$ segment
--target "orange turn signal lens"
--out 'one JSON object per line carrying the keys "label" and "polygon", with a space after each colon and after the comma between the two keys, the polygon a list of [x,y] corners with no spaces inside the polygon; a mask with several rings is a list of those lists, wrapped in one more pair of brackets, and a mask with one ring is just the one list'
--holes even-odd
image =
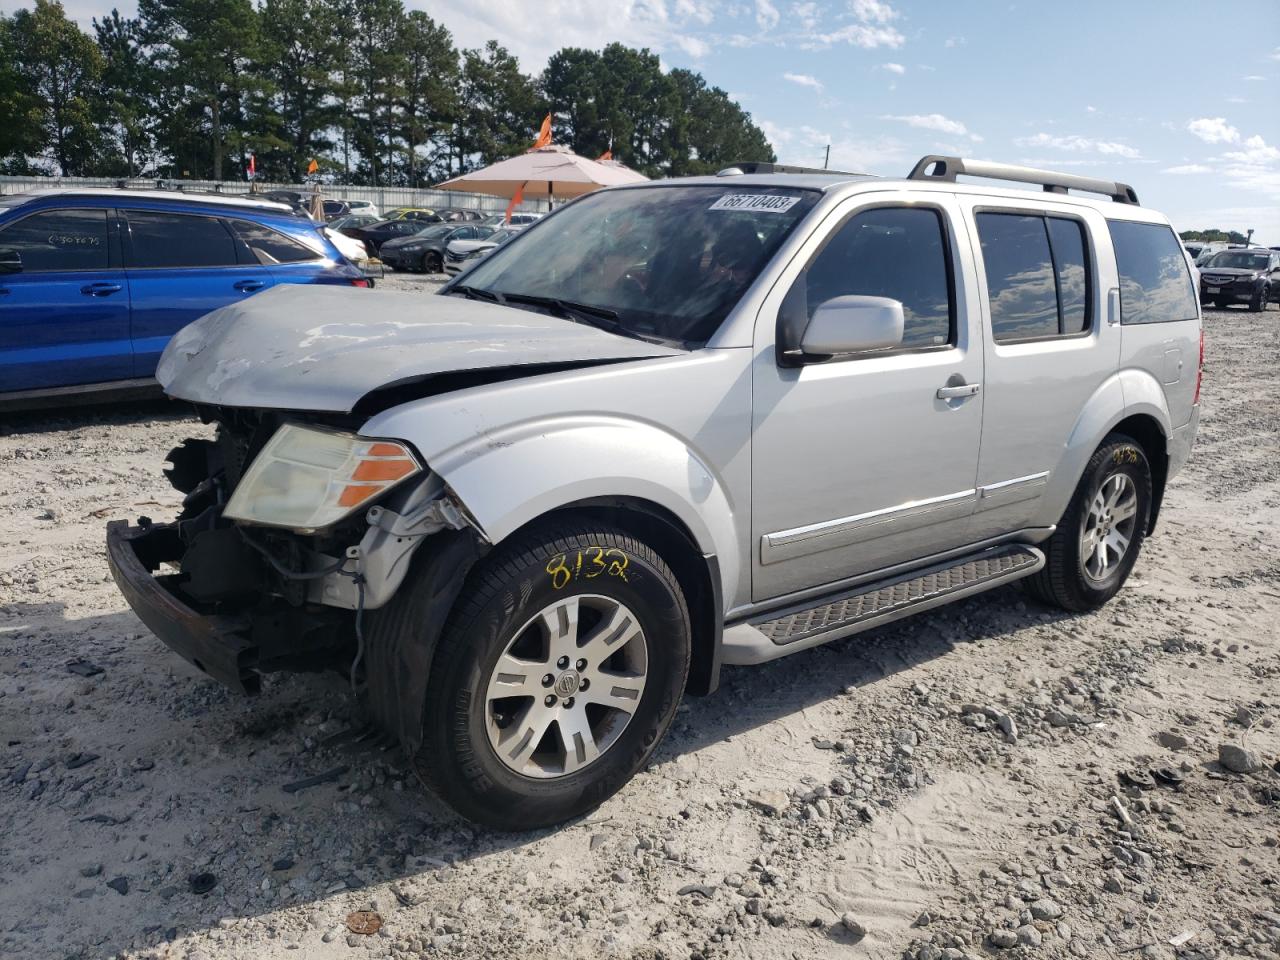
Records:
{"label": "orange turn signal lens", "polygon": [[[407,458],[376,460],[368,459],[361,461],[353,472],[351,477],[352,481],[386,482],[398,480],[412,473],[417,469],[415,464]],[[384,443],[375,446],[386,446]]]}

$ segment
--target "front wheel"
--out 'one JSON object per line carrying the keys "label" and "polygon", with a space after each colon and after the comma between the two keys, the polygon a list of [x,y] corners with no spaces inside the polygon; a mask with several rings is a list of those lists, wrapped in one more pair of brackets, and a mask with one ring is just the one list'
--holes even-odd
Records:
{"label": "front wheel", "polygon": [[1264,285],[1258,289],[1249,305],[1249,309],[1253,312],[1260,312],[1265,311],[1270,300],[1270,291],[1268,286]]}
{"label": "front wheel", "polygon": [[443,268],[443,263],[441,255],[435,252],[428,252],[423,256],[422,268],[425,273],[431,274],[440,273]]}
{"label": "front wheel", "polygon": [[1117,593],[1134,567],[1148,528],[1151,506],[1151,471],[1144,450],[1138,443],[1118,433],[1108,437],[1094,454],[1057,529],[1043,547],[1047,565],[1024,582],[1033,597],[1075,612],[1099,609]]}
{"label": "front wheel", "polygon": [[499,546],[471,575],[437,647],[426,694],[421,748],[411,760],[424,783],[465,818],[499,829],[526,830],[558,823],[593,809],[617,791],[642,767],[669,727],[683,693],[691,656],[690,623],[685,600],[670,568],[649,545],[613,528],[585,522],[539,525],[510,545]]}

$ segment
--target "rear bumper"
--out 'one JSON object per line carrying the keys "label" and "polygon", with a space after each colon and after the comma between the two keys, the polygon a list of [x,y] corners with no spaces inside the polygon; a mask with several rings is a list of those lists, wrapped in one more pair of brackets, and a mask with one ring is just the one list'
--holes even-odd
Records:
{"label": "rear bumper", "polygon": [[169,577],[152,574],[163,562],[179,560],[184,548],[173,526],[134,527],[123,521],[114,521],[107,524],[107,557],[110,570],[119,589],[140,620],[168,647],[215,680],[242,694],[254,694],[260,690],[260,679],[256,670],[257,650],[249,638],[250,624],[247,617],[203,614],[191,608],[166,586]]}

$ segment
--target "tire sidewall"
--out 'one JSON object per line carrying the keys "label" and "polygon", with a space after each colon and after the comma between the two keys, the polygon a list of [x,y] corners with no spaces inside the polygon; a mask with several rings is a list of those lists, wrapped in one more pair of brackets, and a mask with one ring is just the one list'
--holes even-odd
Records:
{"label": "tire sidewall", "polygon": [[[1134,441],[1122,439],[1107,444],[1090,460],[1090,468],[1078,489],[1072,524],[1068,532],[1069,562],[1074,573],[1074,586],[1092,606],[1104,603],[1118,592],[1135,565],[1149,525],[1151,505],[1151,483],[1150,468],[1142,447]],[[1138,504],[1131,541],[1125,555],[1104,580],[1094,580],[1085,573],[1081,542],[1091,503],[1103,485],[1117,474],[1123,474],[1131,480],[1135,488]]]}
{"label": "tire sidewall", "polygon": [[[424,761],[453,774],[435,784],[448,801],[473,819],[502,828],[528,828],[559,822],[599,805],[629,780],[647,759],[670,725],[686,682],[691,648],[688,610],[670,571],[643,545],[619,536],[578,534],[523,549],[511,562],[496,564],[502,586],[445,629],[454,638],[433,666],[424,713]],[[545,779],[524,776],[506,766],[494,751],[487,734],[485,692],[495,664],[517,632],[545,607],[574,595],[601,595],[625,604],[639,621],[647,648],[647,676],[638,707],[623,731],[602,757],[573,774]],[[580,573],[558,588],[549,570],[561,556],[567,569],[574,567],[578,551],[585,552],[585,566],[592,567],[597,548],[606,551],[610,564],[625,556],[625,567],[618,575],[605,571],[589,578]]]}

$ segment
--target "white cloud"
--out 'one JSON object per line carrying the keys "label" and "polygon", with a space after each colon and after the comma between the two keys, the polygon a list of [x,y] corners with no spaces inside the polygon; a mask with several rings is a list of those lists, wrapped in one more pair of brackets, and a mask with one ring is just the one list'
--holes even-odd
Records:
{"label": "white cloud", "polygon": [[1212,168],[1204,164],[1190,163],[1167,168],[1163,172],[1167,174],[1182,175],[1187,175],[1204,174],[1213,172]]}
{"label": "white cloud", "polygon": [[981,142],[983,138],[975,133],[971,133],[963,123],[940,114],[935,113],[926,115],[888,115],[880,118],[904,123],[914,128],[930,130],[955,136],[966,136],[975,142]]}
{"label": "white cloud", "polygon": [[820,92],[822,91],[823,87],[822,83],[816,78],[810,75],[798,74],[787,72],[782,75],[783,79],[797,85],[810,88]]}
{"label": "white cloud", "polygon": [[711,48],[709,44],[702,40],[689,35],[679,35],[674,38],[675,44],[693,59],[700,59],[704,57],[710,52]]}
{"label": "white cloud", "polygon": [[1240,79],[1247,81],[1265,81],[1268,79],[1264,76],[1260,75],[1246,75]]}
{"label": "white cloud", "polygon": [[1092,105],[1086,105],[1086,112],[1091,113],[1096,112],[1096,108]]}
{"label": "white cloud", "polygon": [[768,31],[776,27],[780,19],[779,10],[768,0],[755,0],[755,17],[757,25],[764,31]]}
{"label": "white cloud", "polygon": [[1280,61],[1280,47],[1276,47],[1278,48],[1270,55],[1270,59]]}
{"label": "white cloud", "polygon": [[885,23],[898,17],[899,13],[888,4],[877,0],[852,0],[850,5],[854,16],[860,21],[864,22]]}
{"label": "white cloud", "polygon": [[826,154],[826,147],[830,145],[830,169],[903,176],[911,163],[918,158],[918,151],[909,154],[905,143],[893,137],[879,137],[833,138],[830,132],[805,125],[790,127],[780,125],[761,119],[759,124],[774,146],[781,162],[813,167],[822,167]]}
{"label": "white cloud", "polygon": [[1015,144],[1026,147],[1044,147],[1071,152],[1093,152],[1109,157],[1113,156],[1128,159],[1139,159],[1141,155],[1139,150],[1129,145],[1114,141],[1107,141],[1075,135],[1057,136],[1042,132],[1029,137],[1014,138]]}
{"label": "white cloud", "polygon": [[894,28],[859,24],[850,24],[828,32],[816,31],[801,38],[800,46],[805,49],[823,49],[840,44],[847,44],[864,49],[874,49],[882,47],[898,50],[905,42],[905,37]]}
{"label": "white cloud", "polygon": [[951,36],[946,39],[944,46],[947,48],[954,48],[966,45],[968,40],[962,36]]}
{"label": "white cloud", "polygon": [[902,64],[890,62],[880,65],[880,68],[888,72],[900,75],[905,74],[906,68]]}
{"label": "white cloud", "polygon": [[799,2],[791,4],[790,11],[791,16],[804,30],[811,30],[819,21],[819,10],[816,2]]}
{"label": "white cloud", "polygon": [[1228,124],[1225,118],[1217,117],[1215,118],[1200,118],[1192,120],[1187,124],[1187,130],[1205,142],[1210,143],[1235,143],[1239,141],[1239,133],[1236,128]]}

